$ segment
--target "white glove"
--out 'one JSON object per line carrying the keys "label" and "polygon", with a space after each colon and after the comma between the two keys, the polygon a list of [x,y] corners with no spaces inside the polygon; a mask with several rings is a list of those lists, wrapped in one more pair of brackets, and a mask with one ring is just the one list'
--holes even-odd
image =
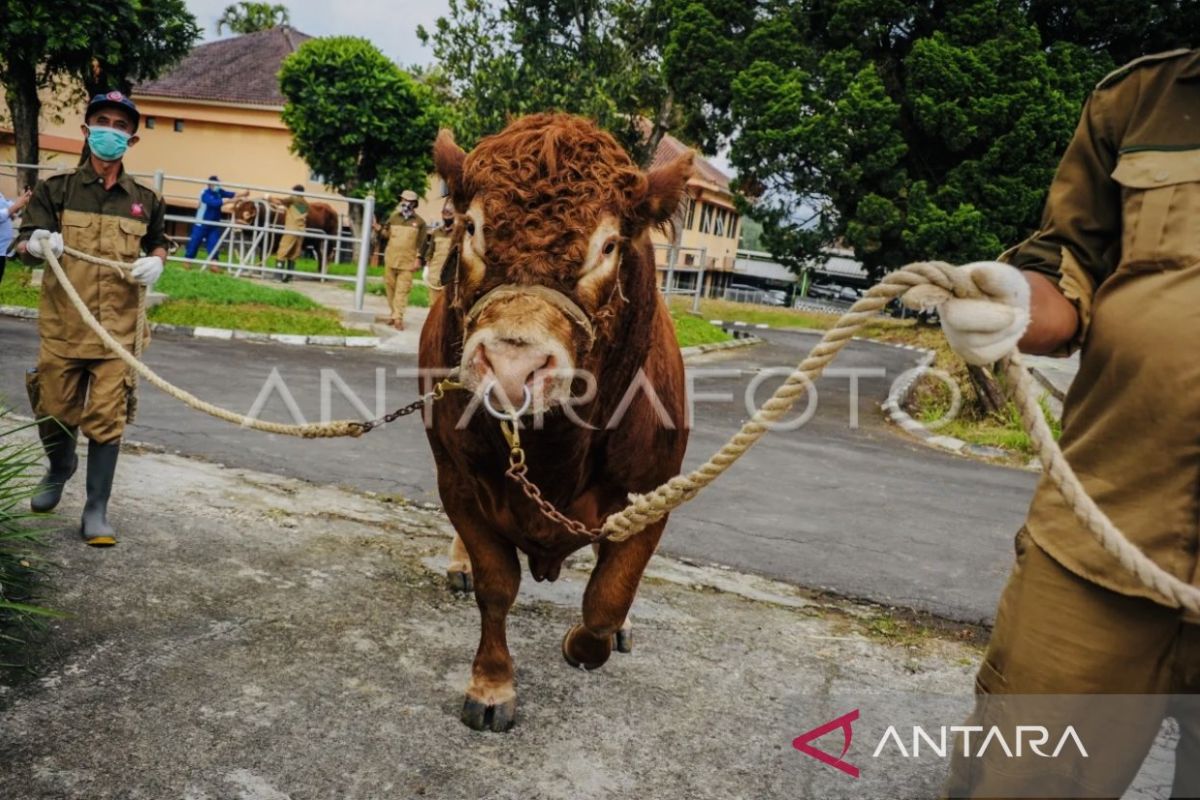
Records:
{"label": "white glove", "polygon": [[952,298],[942,303],[938,309],[942,329],[951,348],[970,364],[983,366],[994,363],[1015,349],[1030,320],[1030,287],[1027,280],[1017,268],[998,262],[976,262],[959,267],[985,295],[980,299]]}
{"label": "white glove", "polygon": [[26,244],[27,252],[38,258],[45,259],[47,252],[52,252],[56,258],[61,258],[64,248],[63,236],[58,232],[52,232],[46,229],[37,229],[31,235]]}
{"label": "white glove", "polygon": [[157,256],[146,256],[135,261],[130,273],[133,278],[144,286],[151,286],[159,279],[163,270],[163,260]]}

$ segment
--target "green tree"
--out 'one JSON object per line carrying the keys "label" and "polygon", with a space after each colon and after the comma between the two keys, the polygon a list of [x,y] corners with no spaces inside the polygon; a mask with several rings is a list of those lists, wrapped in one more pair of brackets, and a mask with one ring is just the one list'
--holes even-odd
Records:
{"label": "green tree", "polygon": [[[390,209],[405,188],[424,193],[432,166],[432,144],[446,114],[433,89],[400,69],[367,40],[353,37],[331,37],[310,40],[283,61],[279,77],[281,90],[287,101],[282,116],[293,135],[292,148],[314,171],[324,176],[327,184],[346,195],[360,198],[374,193],[379,209]],[[356,208],[351,221],[357,232],[362,222]]]}
{"label": "green tree", "polygon": [[1151,0],[1134,8],[1117,0],[1093,0],[1068,4],[1050,0],[885,0],[769,0],[738,49],[727,50],[734,76],[727,96],[710,90],[707,111],[713,129],[736,134],[730,157],[744,185],[758,196],[749,213],[763,222],[765,246],[792,268],[800,271],[833,241],[849,245],[874,276],[913,260],[932,258],[961,261],[991,257],[1035,228],[1056,163],[1072,132],[1086,93],[1107,70],[1139,54],[1180,45],[1200,21],[1196,0]]}
{"label": "green tree", "polygon": [[[38,89],[80,84],[89,95],[115,87],[128,92],[134,83],[154,78],[185,55],[199,35],[199,28],[182,0],[64,0],[54,3],[31,3],[20,0],[0,0],[0,77],[13,125],[18,161],[29,164],[38,162],[38,122],[42,106]],[[37,179],[34,170],[22,172],[21,183],[30,183]]]}
{"label": "green tree", "polygon": [[261,2],[244,2],[228,5],[216,23],[216,31],[219,35],[226,28],[235,34],[246,34],[269,29],[278,26],[287,25],[290,21],[289,9],[284,5]]}
{"label": "green tree", "polygon": [[[434,30],[417,29],[423,42],[431,46],[456,98],[456,134],[465,145],[503,128],[511,116],[548,110],[560,110],[589,116],[619,139],[639,163],[649,163],[662,136],[671,131],[688,141],[711,143],[703,100],[695,90],[710,78],[727,85],[733,74],[719,64],[725,56],[716,47],[731,49],[739,20],[753,17],[753,4],[730,2],[729,22],[710,16],[696,20],[679,17],[679,13],[699,3],[695,0],[450,0],[450,14],[437,20]],[[698,49],[681,46],[678,40],[703,31],[715,46],[697,61],[690,61]]]}

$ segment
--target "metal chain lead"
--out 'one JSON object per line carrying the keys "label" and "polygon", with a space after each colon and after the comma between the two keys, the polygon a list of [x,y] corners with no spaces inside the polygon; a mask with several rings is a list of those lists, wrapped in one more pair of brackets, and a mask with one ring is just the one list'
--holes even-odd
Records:
{"label": "metal chain lead", "polygon": [[462,384],[456,380],[453,374],[437,384],[432,390],[416,400],[380,418],[372,420],[355,423],[360,429],[360,435],[367,433],[378,427],[389,423],[422,409],[428,404],[443,398],[446,391],[463,388]]}
{"label": "metal chain lead", "polygon": [[566,528],[569,532],[588,539],[594,543],[602,540],[610,535],[600,528],[589,528],[581,522],[566,516],[544,497],[540,489],[528,479],[525,453],[520,443],[519,431],[511,420],[502,420],[500,424],[502,432],[510,448],[509,467],[505,474],[520,486],[523,492],[536,506],[541,514],[547,519]]}

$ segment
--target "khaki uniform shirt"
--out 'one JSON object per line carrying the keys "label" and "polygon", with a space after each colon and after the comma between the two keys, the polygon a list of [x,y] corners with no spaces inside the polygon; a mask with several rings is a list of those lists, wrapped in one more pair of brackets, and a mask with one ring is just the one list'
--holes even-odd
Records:
{"label": "khaki uniform shirt", "polygon": [[[26,241],[37,228],[61,232],[65,245],[101,257],[129,263],[159,247],[169,246],[164,233],[164,204],[154,191],[137,183],[124,171],[110,190],[106,190],[101,178],[88,162],[75,169],[38,182],[24,215],[18,241]],[[110,268],[89,263],[64,254],[61,260],[64,271],[97,320],[125,347],[133,348],[138,304],[138,285]],[[39,314],[39,331],[44,347],[63,358],[104,359],[115,357],[79,316],[52,271],[47,270],[42,285]],[[25,260],[37,264],[37,259],[26,255]]]}
{"label": "khaki uniform shirt", "polygon": [[[1089,99],[1051,187],[1040,232],[1005,255],[1014,266],[1050,275],[1080,310],[1081,328],[1070,348],[1081,347],[1081,367],[1064,403],[1062,449],[1090,495],[1124,533],[1160,566],[1185,582],[1200,585],[1197,554],[1200,517],[1200,364],[1196,344],[1200,339],[1200,51],[1176,51],[1135,61],[1103,79]],[[1117,592],[1177,605],[1149,590],[1108,555],[1076,519],[1050,480],[1043,478],[1032,503],[1026,526],[1035,542],[1072,572]]]}
{"label": "khaki uniform shirt", "polygon": [[429,235],[429,239],[426,248],[427,282],[431,288],[439,288],[444,284],[442,271],[451,248],[451,237],[452,229],[439,224]]}
{"label": "khaki uniform shirt", "polygon": [[289,196],[280,199],[278,202],[285,207],[284,229],[306,231],[308,205],[301,196]]}
{"label": "khaki uniform shirt", "polygon": [[384,264],[387,269],[397,269],[416,270],[417,262],[425,247],[427,228],[425,221],[415,213],[406,220],[399,211],[395,211],[388,220],[385,227],[387,232],[387,244],[384,254]]}

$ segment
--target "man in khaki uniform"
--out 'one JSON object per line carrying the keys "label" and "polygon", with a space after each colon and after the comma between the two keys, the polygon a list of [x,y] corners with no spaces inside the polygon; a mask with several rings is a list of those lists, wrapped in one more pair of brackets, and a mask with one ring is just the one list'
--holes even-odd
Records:
{"label": "man in khaki uniform", "polygon": [[451,203],[447,202],[443,207],[441,224],[433,228],[429,234],[425,248],[425,256],[424,281],[431,291],[441,290],[444,282],[442,272],[451,248],[451,237],[455,219],[455,213]]}
{"label": "man in khaki uniform", "polygon": [[290,273],[295,270],[296,261],[301,255],[304,236],[307,226],[308,205],[302,194],[304,188],[302,184],[293,185],[293,195],[276,200],[269,195],[265,198],[275,209],[284,211],[284,235],[280,238],[276,255],[277,268],[285,269],[288,273],[281,276],[282,282],[290,282],[292,277]]}
{"label": "man in khaki uniform", "polygon": [[[53,175],[37,184],[23,219],[17,249],[26,263],[37,264],[49,251],[59,257],[65,273],[97,320],[125,347],[133,350],[137,319],[139,285],[151,286],[162,272],[166,249],[163,202],[152,190],[136,183],[122,168],[124,150],[137,143],[138,112],[133,101],[116,91],[91,99],[82,129],[88,141],[81,166],[69,172]],[[34,512],[48,512],[58,505],[64,485],[77,470],[76,433],[79,428],[89,440],[86,484],[87,498],[81,521],[81,533],[88,544],[102,546],[115,544],[115,533],[107,519],[107,508],[127,412],[130,385],[125,366],[84,323],[52,271],[47,270],[41,292],[39,315],[40,346],[37,369],[28,376],[35,415],[55,418],[38,426],[51,466],[31,502]],[[62,254],[64,245],[104,258],[134,264],[129,278],[113,270]]]}
{"label": "man in khaki uniform", "polygon": [[[1040,231],[1002,257],[1008,264],[989,262],[964,266],[989,300],[950,300],[941,309],[945,333],[956,350],[974,364],[994,360],[1018,342],[1025,353],[1065,354],[1082,347],[1080,369],[1065,401],[1061,447],[1091,497],[1136,546],[1165,570],[1191,585],[1200,585],[1200,427],[1196,413],[1200,392],[1200,193],[1200,51],[1180,50],[1139,59],[1105,77],[1092,94],[1053,180]],[[1132,781],[1166,714],[1176,714],[1180,729],[1173,797],[1200,797],[1200,720],[1195,709],[1168,708],[1166,696],[1200,693],[1200,623],[1117,564],[1075,517],[1049,479],[1043,477],[1016,543],[1016,564],[1000,602],[994,629],[976,683],[979,696],[972,724],[1013,723],[1018,695],[1087,695],[1085,703],[1045,700],[1023,707],[1044,717],[1021,722],[1044,725],[1060,714],[1075,723],[1089,758],[1068,747],[1058,758],[1009,759],[995,746],[982,759],[956,757],[949,792],[955,797],[1119,797]],[[1139,695],[1132,704],[1106,695]]]}
{"label": "man in khaki uniform", "polygon": [[401,201],[382,229],[381,234],[387,241],[384,257],[386,294],[390,310],[390,324],[398,330],[404,330],[404,315],[415,272],[420,266],[420,258],[425,246],[427,231],[426,222],[415,213],[418,197],[412,190],[405,190],[401,195]]}

